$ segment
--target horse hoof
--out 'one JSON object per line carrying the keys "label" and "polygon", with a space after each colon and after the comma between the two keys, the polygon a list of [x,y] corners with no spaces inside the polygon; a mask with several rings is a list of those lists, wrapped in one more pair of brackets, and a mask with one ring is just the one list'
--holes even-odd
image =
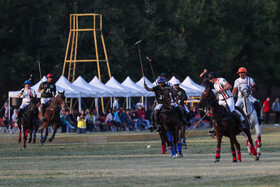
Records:
{"label": "horse hoof", "polygon": [[25,150],[26,148],[27,147],[22,147],[21,150]]}
{"label": "horse hoof", "polygon": [[242,160],[237,160],[237,163],[240,163],[241,161]]}
{"label": "horse hoof", "polygon": [[183,157],[183,154],[179,154],[178,157],[181,158]]}
{"label": "horse hoof", "polygon": [[176,157],[176,155],[174,155],[173,154],[172,159],[175,159]]}
{"label": "horse hoof", "polygon": [[254,159],[257,161],[258,161],[260,157],[258,153],[255,157],[254,155]]}
{"label": "horse hoof", "polygon": [[248,149],[248,154],[251,155],[251,150],[249,146]]}
{"label": "horse hoof", "polygon": [[40,141],[41,143],[42,146],[44,143],[44,141]]}
{"label": "horse hoof", "polygon": [[216,163],[220,161],[221,160],[217,159],[213,162]]}
{"label": "horse hoof", "polygon": [[257,148],[257,154],[261,155],[261,149],[259,148]]}

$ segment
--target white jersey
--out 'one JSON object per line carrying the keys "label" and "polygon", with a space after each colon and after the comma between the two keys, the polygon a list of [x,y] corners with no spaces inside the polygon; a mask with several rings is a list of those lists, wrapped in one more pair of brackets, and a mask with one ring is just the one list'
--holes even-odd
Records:
{"label": "white jersey", "polygon": [[20,92],[22,97],[23,98],[22,103],[30,103],[30,99],[31,95],[33,98],[33,95],[36,95],[36,93],[32,88],[28,89],[24,88],[23,89],[22,88]]}
{"label": "white jersey", "polygon": [[[225,86],[227,82],[224,78],[217,78],[216,82],[214,83],[214,87],[216,91],[222,90]],[[219,95],[219,100],[222,100],[230,98],[233,96],[231,91],[229,90],[225,90],[227,91],[222,91]]]}
{"label": "white jersey", "polygon": [[[236,79],[234,83],[234,88],[235,88],[239,89],[237,88],[242,84],[247,84],[250,89],[254,86],[256,85],[253,79],[249,77],[246,76],[244,79],[240,78]],[[241,98],[242,96],[240,91],[238,89],[238,97]]]}

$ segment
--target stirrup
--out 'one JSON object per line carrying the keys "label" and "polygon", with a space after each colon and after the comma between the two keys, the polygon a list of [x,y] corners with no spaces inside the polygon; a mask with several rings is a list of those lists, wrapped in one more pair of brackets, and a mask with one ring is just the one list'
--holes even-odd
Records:
{"label": "stirrup", "polygon": [[153,132],[154,128],[154,125],[152,125],[147,129],[151,131],[149,132]]}

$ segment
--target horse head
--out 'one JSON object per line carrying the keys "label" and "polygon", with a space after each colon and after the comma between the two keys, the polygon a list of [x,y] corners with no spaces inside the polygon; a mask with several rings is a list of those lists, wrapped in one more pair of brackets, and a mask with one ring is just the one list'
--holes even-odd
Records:
{"label": "horse head", "polygon": [[242,96],[243,97],[247,98],[248,96],[249,98],[250,92],[249,88],[247,84],[240,84],[238,87],[238,89],[240,92]]}
{"label": "horse head", "polygon": [[206,86],[205,90],[204,91],[201,96],[201,98],[198,104],[199,109],[202,110],[206,107],[211,105],[212,104],[216,101],[216,99],[215,95],[211,89],[211,87],[210,86]]}
{"label": "horse head", "polygon": [[172,110],[174,106],[172,104],[172,99],[173,101],[172,96],[172,90],[169,88],[163,88],[164,93],[163,96],[163,108],[167,109],[168,110]]}
{"label": "horse head", "polygon": [[55,98],[56,105],[57,104],[59,104],[63,106],[65,105],[65,98],[66,98],[64,94],[65,92],[66,91],[60,92],[58,90],[58,94]]}

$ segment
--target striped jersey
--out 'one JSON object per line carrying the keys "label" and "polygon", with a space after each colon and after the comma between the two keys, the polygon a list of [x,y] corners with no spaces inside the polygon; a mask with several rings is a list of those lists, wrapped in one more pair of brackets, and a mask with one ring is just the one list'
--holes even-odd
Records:
{"label": "striped jersey", "polygon": [[23,99],[23,102],[28,103],[30,102],[30,97],[37,94],[36,93],[31,87],[30,89],[22,88],[20,92]]}
{"label": "striped jersey", "polygon": [[[246,76],[244,79],[240,78],[236,79],[234,83],[234,88],[235,88],[239,89],[237,88],[242,84],[247,84],[249,88],[251,88],[256,85],[256,84],[252,78]],[[238,89],[238,97],[242,97],[241,93]]]}
{"label": "striped jersey", "polygon": [[[224,89],[225,86],[227,82],[224,78],[217,78],[216,82],[214,84],[214,89],[217,91]],[[233,96],[231,91],[229,90],[228,90],[221,92],[219,95],[219,100],[223,99],[227,99]]]}

